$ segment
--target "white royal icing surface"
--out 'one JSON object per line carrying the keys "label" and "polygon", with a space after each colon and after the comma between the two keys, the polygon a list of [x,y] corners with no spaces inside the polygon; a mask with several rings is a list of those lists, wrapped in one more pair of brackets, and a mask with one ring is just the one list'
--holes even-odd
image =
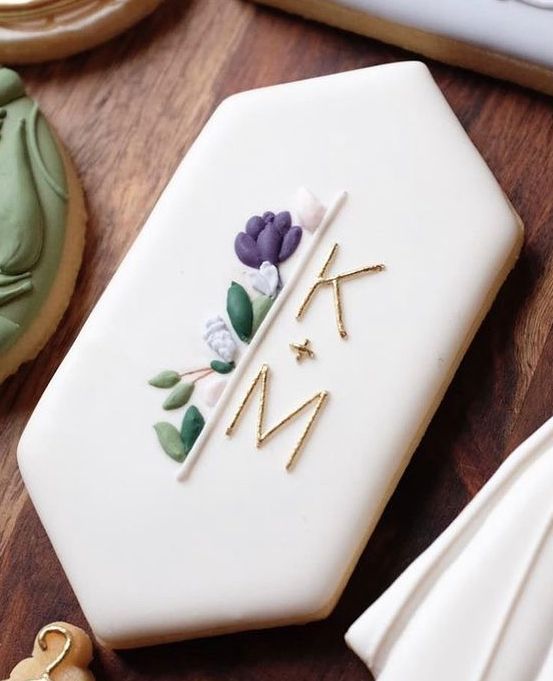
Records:
{"label": "white royal icing surface", "polygon": [[[229,99],[216,111],[176,172],[137,239],[42,398],[22,438],[18,451],[21,471],[35,505],[95,634],[110,647],[123,647],[316,619],[330,612],[477,327],[518,252],[522,236],[518,222],[496,182],[422,64],[405,62],[248,92]],[[168,417],[161,409],[159,391],[146,381],[160,371],[206,355],[200,322],[224,312],[226,289],[245,270],[232,251],[235,236],[252,214],[289,208],[299,185],[308,187],[330,208],[315,234],[305,233],[296,255],[280,269],[285,285],[248,350],[243,354],[204,433],[200,454],[188,476],[161,451],[151,424]],[[226,429],[255,374],[265,361],[270,366],[271,386],[266,419],[270,426],[315,392],[329,391],[327,402],[294,469],[288,474],[283,466],[306,423],[304,415],[257,450],[255,446],[256,407],[252,402],[232,437],[224,437]],[[334,241],[341,245],[331,274],[370,264],[384,263],[387,270],[342,283],[347,341],[338,336],[330,287],[319,290],[301,322],[294,317]],[[288,345],[310,338],[317,357],[298,363]],[[348,189],[347,202],[340,201],[340,189]]]}
{"label": "white royal icing surface", "polygon": [[400,577],[351,628],[346,637],[348,643],[369,666],[379,681],[548,681],[553,678],[553,603],[551,584],[553,567],[553,418],[543,426],[511,455],[487,484],[445,532]]}
{"label": "white royal icing surface", "polygon": [[426,0],[422,1],[412,0],[330,0],[333,4],[340,5],[390,20],[397,23],[453,38],[553,69],[553,12],[549,11],[553,6],[552,0]]}

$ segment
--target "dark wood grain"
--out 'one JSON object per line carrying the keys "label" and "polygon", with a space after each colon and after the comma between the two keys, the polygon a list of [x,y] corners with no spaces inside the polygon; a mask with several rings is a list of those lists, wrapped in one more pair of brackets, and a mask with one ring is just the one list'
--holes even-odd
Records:
{"label": "dark wood grain", "polygon": [[[222,97],[240,90],[411,57],[394,48],[236,0],[167,0],[157,13],[126,34],[92,52],[62,62],[20,69],[27,83],[64,138],[79,168],[88,198],[90,218],[85,261],[71,306],[56,334],[35,362],[25,366],[0,389],[0,679],[29,651],[35,633],[44,623],[60,618],[87,626],[24,490],[16,467],[15,450],[20,434],[39,397],[189,145]],[[346,647],[342,635],[349,625],[456,515],[515,446],[553,412],[553,99],[443,65],[430,64],[434,76],[526,223],[527,237],[523,254],[480,331],[361,560],[334,614],[327,621],[307,626],[252,633],[116,654],[98,648],[93,669],[100,681],[137,681],[141,679],[237,681],[355,681],[369,678],[366,669]]]}

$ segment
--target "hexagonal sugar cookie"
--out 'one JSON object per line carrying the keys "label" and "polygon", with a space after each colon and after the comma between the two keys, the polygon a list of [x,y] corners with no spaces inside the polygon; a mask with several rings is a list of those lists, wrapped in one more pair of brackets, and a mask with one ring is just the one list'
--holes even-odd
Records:
{"label": "hexagonal sugar cookie", "polygon": [[168,185],[142,231],[41,400],[20,442],[19,462],[29,492],[94,632],[106,645],[118,648],[319,619],[331,612],[388,499],[409,460],[477,328],[517,256],[523,236],[519,220],[423,65],[403,62],[253,91],[227,99],[211,118]]}

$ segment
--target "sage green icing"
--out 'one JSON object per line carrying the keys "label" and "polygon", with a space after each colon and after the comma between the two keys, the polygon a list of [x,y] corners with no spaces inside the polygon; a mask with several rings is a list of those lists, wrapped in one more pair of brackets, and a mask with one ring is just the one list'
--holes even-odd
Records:
{"label": "sage green icing", "polygon": [[181,462],[185,459],[187,452],[178,430],[171,424],[167,422],[160,422],[153,425],[159,441],[166,454],[177,462]]}
{"label": "sage green icing", "polygon": [[[65,240],[67,209],[67,182],[62,157],[55,138],[33,100],[26,96],[20,77],[10,69],[0,68],[0,105],[5,112],[0,137],[0,363],[3,353],[17,341],[36,317],[48,296],[57,273]],[[7,291],[16,291],[17,295],[6,294]],[[25,285],[17,286],[23,280]]]}
{"label": "sage green icing", "polygon": [[33,290],[33,286],[31,281],[29,279],[16,282],[13,285],[0,288],[0,306],[1,306]]}
{"label": "sage green icing", "polygon": [[14,337],[16,337],[19,331],[19,326],[15,323],[5,318],[0,316],[0,353],[4,348],[4,346],[10,345],[13,341]]}
{"label": "sage green icing", "polygon": [[163,409],[168,410],[178,409],[185,405],[189,401],[194,390],[195,384],[193,383],[181,383],[173,389],[163,404]]}
{"label": "sage green icing", "polygon": [[0,157],[0,273],[8,275],[18,275],[30,271],[39,259],[42,250],[44,226],[41,206],[39,201],[26,144],[26,120],[19,120],[15,134],[4,134],[2,153]]}
{"label": "sage green icing", "polygon": [[253,312],[252,337],[253,337],[261,325],[272,306],[274,301],[274,299],[268,296],[260,295],[254,299],[252,306]]}
{"label": "sage green icing", "polygon": [[4,106],[17,99],[25,95],[25,89],[22,80],[16,72],[6,68],[0,68],[0,106]]}
{"label": "sage green icing", "polygon": [[150,385],[155,387],[160,388],[166,389],[174,387],[180,381],[181,377],[179,373],[175,371],[171,370],[164,370],[152,378],[149,382]]}
{"label": "sage green icing", "polygon": [[5,286],[9,286],[16,282],[26,279],[31,277],[30,271],[25,273],[16,275],[5,275],[0,273],[0,288]]}
{"label": "sage green icing", "polygon": [[32,133],[29,137],[29,143],[33,156],[36,160],[38,169],[42,175],[45,181],[49,184],[52,189],[61,199],[66,200],[68,199],[68,193],[65,185],[60,184],[52,174],[48,171],[38,147],[36,131],[37,129],[40,111],[36,102],[32,111],[30,123]]}

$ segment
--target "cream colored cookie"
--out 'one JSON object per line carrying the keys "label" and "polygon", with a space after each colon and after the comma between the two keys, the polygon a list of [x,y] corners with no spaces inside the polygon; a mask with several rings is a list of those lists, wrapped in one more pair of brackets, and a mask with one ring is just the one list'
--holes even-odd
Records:
{"label": "cream colored cookie", "polygon": [[423,65],[403,62],[256,90],[231,97],[218,108],[173,176],[138,238],[43,395],[19,443],[18,460],[27,489],[97,639],[110,648],[126,648],[257,628],[304,623],[327,616],[336,604],[386,504],[480,324],[517,257],[523,238],[520,221]]}
{"label": "cream colored cookie", "polygon": [[486,0],[476,3],[459,0],[433,0],[424,3],[399,0],[255,0],[261,3],[357,33],[419,53],[427,57],[517,83],[553,95],[553,3],[548,0]]}
{"label": "cream colored cookie", "polygon": [[0,69],[0,382],[16,371],[21,364],[35,357],[55,330],[67,306],[73,291],[83,252],[86,218],[83,193],[71,160],[33,101],[26,95],[21,81],[16,73],[8,69]]}
{"label": "cream colored cookie", "polygon": [[86,50],[110,39],[127,29],[150,13],[160,4],[161,0],[0,0],[0,61],[11,64],[37,62],[61,58]]}
{"label": "cream colored cookie", "polygon": [[91,640],[85,632],[76,626],[62,622],[56,622],[42,628],[36,637],[31,657],[20,662],[12,671],[7,681],[95,681],[92,673],[87,669],[92,659],[93,650]]}

